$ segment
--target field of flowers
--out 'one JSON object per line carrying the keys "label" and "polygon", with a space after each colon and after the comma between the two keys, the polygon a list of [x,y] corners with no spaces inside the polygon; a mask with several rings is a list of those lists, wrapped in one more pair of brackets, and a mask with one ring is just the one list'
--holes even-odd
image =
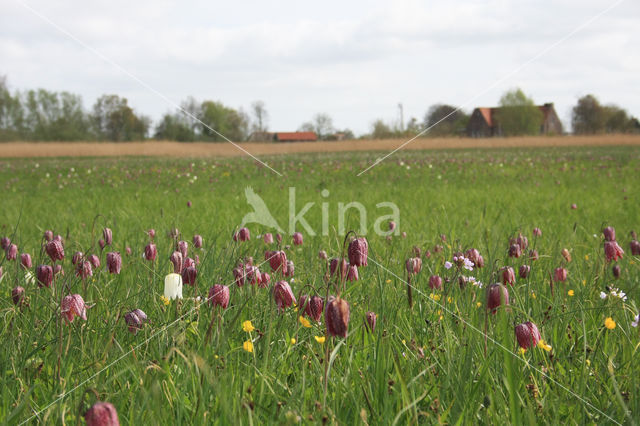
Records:
{"label": "field of flowers", "polygon": [[[640,413],[638,302],[640,298],[640,245],[633,230],[640,232],[640,149],[635,147],[563,148],[400,152],[358,177],[379,153],[301,155],[266,158],[282,177],[248,159],[21,159],[0,161],[1,312],[0,381],[0,420],[9,424],[133,424],[238,424],[291,423],[388,424],[426,423],[599,424],[633,423]],[[283,230],[288,227],[293,192],[295,216],[311,202],[303,218],[317,235],[300,225],[293,234],[253,223],[240,230],[243,217],[252,211],[246,193],[257,193]],[[352,201],[364,206],[366,221],[352,208],[342,215],[339,209]],[[396,205],[400,216],[392,223],[382,202]]]}

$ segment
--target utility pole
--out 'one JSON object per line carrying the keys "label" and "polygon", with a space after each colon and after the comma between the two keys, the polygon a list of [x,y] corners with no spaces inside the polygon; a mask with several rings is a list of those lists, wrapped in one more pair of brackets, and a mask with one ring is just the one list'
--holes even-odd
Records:
{"label": "utility pole", "polygon": [[398,107],[400,116],[400,131],[404,131],[404,126],[403,111],[403,107],[402,103],[398,103]]}

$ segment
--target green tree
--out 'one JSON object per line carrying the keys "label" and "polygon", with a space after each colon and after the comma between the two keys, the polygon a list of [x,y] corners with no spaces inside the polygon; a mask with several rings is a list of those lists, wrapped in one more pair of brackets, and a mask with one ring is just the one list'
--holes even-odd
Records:
{"label": "green tree", "polygon": [[190,142],[196,140],[196,134],[190,122],[190,119],[181,112],[179,112],[174,114],[166,113],[156,127],[154,135],[154,139],[165,140],[173,140],[181,142]]}
{"label": "green tree", "polygon": [[24,128],[24,112],[19,95],[12,96],[8,88],[6,77],[0,75],[0,141],[18,140],[24,138],[25,129]]}
{"label": "green tree", "polygon": [[430,107],[424,119],[424,128],[430,128],[428,134],[435,136],[450,136],[459,135],[464,132],[470,116],[454,106],[443,104],[435,104]]}
{"label": "green tree", "polygon": [[579,99],[577,104],[573,107],[572,114],[572,126],[574,134],[595,134],[604,132],[607,120],[605,111],[595,96],[589,94]]}
{"label": "green tree", "polygon": [[389,125],[385,124],[382,119],[377,119],[372,123],[372,127],[371,138],[374,139],[387,139],[392,138],[396,135]]}
{"label": "green tree", "polygon": [[205,101],[201,103],[199,118],[202,123],[198,123],[199,133],[204,140],[217,141],[224,141],[225,137],[233,141],[242,141],[247,137],[249,125],[249,121],[247,116],[244,112],[235,110],[225,106],[222,103],[213,101]]}
{"label": "green tree", "polygon": [[508,136],[533,135],[540,134],[543,121],[543,114],[535,104],[531,98],[529,98],[518,88],[507,92],[500,98],[500,108],[497,113],[497,121],[503,135]]}
{"label": "green tree", "polygon": [[104,95],[97,99],[93,107],[93,112],[90,117],[92,126],[97,138],[101,140],[118,141],[124,141],[143,140],[147,135],[151,120],[146,117],[135,115],[133,109],[128,106],[127,98],[121,98],[116,95]]}

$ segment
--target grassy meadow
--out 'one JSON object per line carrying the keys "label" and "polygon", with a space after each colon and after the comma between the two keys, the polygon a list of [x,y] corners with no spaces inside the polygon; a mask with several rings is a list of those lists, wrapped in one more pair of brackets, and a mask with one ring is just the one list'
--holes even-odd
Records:
{"label": "grassy meadow", "polygon": [[[639,329],[633,326],[640,299],[640,257],[630,254],[631,230],[640,231],[640,147],[571,148],[401,151],[357,178],[381,153],[304,154],[266,157],[267,164],[284,174],[279,177],[250,159],[72,158],[0,160],[0,233],[18,246],[18,260],[2,259],[0,310],[0,419],[7,424],[75,424],[96,400],[113,403],[122,424],[394,424],[436,423],[457,424],[629,424],[640,415]],[[277,248],[257,237],[274,230],[250,223],[251,241],[235,242],[231,237],[250,208],[244,197],[247,186],[259,194],[283,229],[288,230],[290,188],[295,188],[296,213],[314,202],[304,217],[317,236],[298,226],[305,243],[294,246],[287,231],[280,245],[295,265],[292,293],[326,295],[326,262],[317,255],[323,249],[330,258],[342,255],[344,236],[340,234],[339,203],[360,202],[365,208],[369,263],[359,269],[359,280],[345,283],[341,295],[351,306],[348,338],[327,337],[324,321],[305,323],[294,306],[279,312],[270,289],[235,285],[232,269],[249,255],[263,272],[272,272],[263,252]],[[184,285],[184,299],[167,302],[162,298],[165,276],[174,270],[169,258],[176,245],[168,233],[176,227],[200,262],[195,286]],[[31,253],[34,267],[52,263],[42,248],[45,229],[64,238],[64,275],[57,275],[50,289],[26,280],[19,253]],[[486,289],[502,279],[503,266],[514,267],[516,282],[508,286],[509,306],[487,314]],[[536,323],[547,346],[519,350],[513,327],[528,320]],[[80,293],[88,305],[87,320],[62,321],[60,297]],[[407,234],[387,237],[374,233],[376,219],[391,214],[384,201],[396,204],[400,213],[397,230]],[[471,271],[445,266],[455,253],[477,248],[486,264]],[[613,225],[625,254],[617,262],[605,262],[602,228]],[[76,251],[99,256],[101,264],[84,283],[70,261]],[[414,255],[414,247],[420,248],[423,270],[412,278],[413,308],[408,306],[405,261]],[[230,307],[212,309],[204,299],[213,284],[230,285]],[[123,316],[134,308],[144,310],[149,320],[137,334],[129,332]],[[521,258],[508,257],[509,240],[522,232],[530,245]],[[150,227],[156,230],[157,259],[153,263],[142,258]],[[112,275],[106,268],[106,252],[122,253],[122,272]],[[344,229],[361,232],[358,210],[349,208],[344,216]],[[102,251],[98,244],[104,226],[113,230],[113,243]],[[26,290],[22,305],[14,305],[10,292],[18,285]],[[378,316],[374,333],[368,331],[363,318],[371,310]],[[552,282],[555,268],[567,268],[566,282]],[[429,276],[442,276],[443,289],[430,289]],[[532,267],[527,279],[517,276],[520,265]],[[459,285],[460,276],[474,276],[476,284]],[[191,244],[194,233],[203,236],[202,249]],[[611,274],[614,263],[622,269],[618,280]],[[626,294],[626,300],[610,293],[615,287]],[[242,330],[244,321],[251,321],[253,331]],[[534,249],[540,254],[534,262],[527,253]],[[604,326],[607,317],[616,322],[614,328]],[[273,272],[270,288],[282,277]],[[328,381],[323,381],[329,353]],[[328,235],[322,235],[323,221],[328,225]],[[567,248],[571,262],[560,253]],[[537,226],[543,235],[531,234]]]}

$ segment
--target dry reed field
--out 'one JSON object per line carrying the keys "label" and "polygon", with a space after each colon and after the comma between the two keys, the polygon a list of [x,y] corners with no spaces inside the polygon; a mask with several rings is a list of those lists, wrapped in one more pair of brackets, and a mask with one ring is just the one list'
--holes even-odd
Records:
{"label": "dry reed field", "polygon": [[[139,156],[182,157],[186,158],[199,157],[226,157],[247,155],[242,151],[230,143],[185,143],[162,141],[111,143],[74,142],[53,142],[49,143],[17,142],[0,144],[0,158],[59,157],[92,157]],[[467,138],[422,138],[414,140],[402,148],[408,150],[449,149],[533,147],[612,146],[640,146],[640,135],[600,135],[593,136],[523,137],[477,139]],[[392,140],[362,140],[282,143],[243,143],[237,144],[254,155],[267,155],[324,152],[379,151],[392,151],[407,141],[393,138]]]}

